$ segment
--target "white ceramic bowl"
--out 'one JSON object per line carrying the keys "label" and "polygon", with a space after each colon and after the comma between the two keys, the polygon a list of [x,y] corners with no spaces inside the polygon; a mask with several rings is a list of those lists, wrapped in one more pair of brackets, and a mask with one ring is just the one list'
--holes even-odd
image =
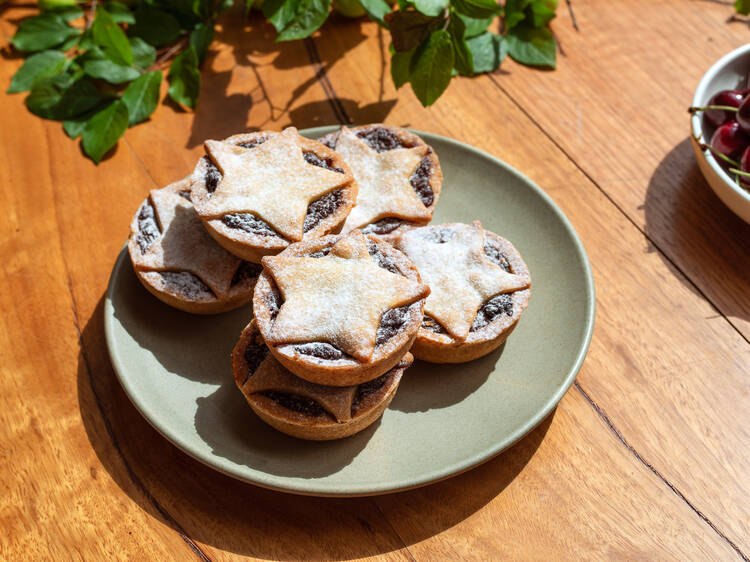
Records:
{"label": "white ceramic bowl", "polygon": [[[728,175],[718,163],[716,158],[708,150],[702,151],[696,138],[708,143],[711,139],[703,137],[701,112],[691,116],[692,143],[699,166],[708,183],[718,196],[731,210],[745,221],[750,223],[750,193],[736,184],[733,178]],[[734,89],[744,85],[750,71],[750,44],[746,44],[724,56],[711,66],[697,86],[692,103],[693,106],[705,106],[714,94],[725,89]]]}

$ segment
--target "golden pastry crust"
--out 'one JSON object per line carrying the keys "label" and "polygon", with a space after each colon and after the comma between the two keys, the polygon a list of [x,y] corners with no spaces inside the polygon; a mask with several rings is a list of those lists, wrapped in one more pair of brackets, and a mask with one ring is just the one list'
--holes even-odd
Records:
{"label": "golden pastry crust", "polygon": [[[346,162],[335,152],[320,143],[297,134],[293,127],[282,132],[264,131],[231,136],[223,141],[206,141],[206,148],[209,154],[200,159],[192,175],[191,189],[197,210],[207,231],[228,251],[248,261],[259,263],[263,256],[277,254],[293,242],[339,232],[356,200],[357,185]],[[214,194],[222,189],[223,172],[212,158],[232,159],[234,155],[226,146],[236,147],[237,154],[262,148],[265,143],[284,135],[288,142],[282,143],[284,150],[299,150],[304,157],[306,164],[299,162],[292,168],[282,163],[276,170],[269,161],[262,161],[269,169],[267,176],[273,177],[274,181],[284,183],[286,177],[293,196],[301,191],[294,187],[305,173],[324,177],[318,195],[313,195],[299,216],[299,200],[281,195],[277,200],[253,201],[242,198],[241,194],[224,198],[223,203],[218,203]],[[288,211],[289,216],[277,224],[270,224]],[[312,186],[301,184],[300,188],[315,189],[315,180]],[[271,218],[259,216],[265,211]]]}
{"label": "golden pastry crust", "polygon": [[[510,242],[494,233],[481,229],[481,225],[476,220],[472,227],[456,223],[425,227],[409,234],[412,238],[433,233],[437,237],[442,232],[450,232],[457,229],[480,228],[483,236],[483,252],[486,259],[516,277],[518,281],[517,288],[486,298],[477,310],[473,311],[474,319],[466,335],[453,333],[435,318],[429,315],[430,303],[428,298],[423,321],[411,351],[416,358],[435,363],[457,363],[472,360],[487,354],[501,345],[514,329],[528,304],[531,282],[528,268],[520,254]],[[403,237],[395,244],[419,264],[419,257],[414,256],[414,245],[405,244]],[[442,280],[434,285],[431,296],[440,297],[440,286],[446,286]],[[455,295],[457,291],[453,285],[451,293],[447,296],[454,305],[462,300]],[[460,256],[455,256],[456,267],[462,262]],[[425,282],[429,282],[429,273],[423,273]],[[429,251],[429,246],[422,247],[418,250]]]}
{"label": "golden pastry crust", "polygon": [[287,370],[269,352],[253,319],[243,331],[232,353],[232,364],[235,383],[242,392],[251,408],[262,420],[283,433],[306,440],[329,440],[347,437],[365,429],[379,418],[394,397],[404,371],[414,359],[407,353],[394,368],[374,381],[355,386],[341,387],[330,387],[314,384],[297,377]]}
{"label": "golden pastry crust", "polygon": [[217,314],[247,304],[251,299],[260,270],[258,265],[245,262],[228,252],[214,241],[206,232],[190,201],[190,180],[186,178],[164,188],[152,191],[136,212],[131,223],[131,232],[128,242],[128,250],[136,275],[147,290],[166,304],[187,312],[199,314]]}
{"label": "golden pastry crust", "polygon": [[[349,164],[359,185],[357,204],[343,226],[344,233],[356,228],[362,229],[365,234],[376,236],[391,243],[407,230],[428,224],[440,194],[443,178],[438,157],[434,150],[417,135],[403,128],[378,123],[350,128],[344,127],[319,139],[323,143],[341,153]],[[392,167],[403,166],[400,176]]]}
{"label": "golden pastry crust", "polygon": [[407,257],[391,246],[373,237],[366,237],[358,230],[346,235],[331,235],[315,240],[299,242],[275,257],[263,258],[264,270],[259,279],[253,298],[254,314],[260,330],[271,351],[280,363],[299,377],[317,384],[333,386],[348,386],[365,382],[378,377],[395,366],[411,346],[421,323],[424,300],[430,290],[420,282],[419,274]]}

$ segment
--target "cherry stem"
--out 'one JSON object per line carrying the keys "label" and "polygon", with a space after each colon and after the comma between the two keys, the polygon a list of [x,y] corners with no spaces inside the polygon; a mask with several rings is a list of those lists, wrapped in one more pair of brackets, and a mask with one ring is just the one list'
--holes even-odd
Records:
{"label": "cherry stem", "polygon": [[689,108],[688,111],[691,115],[699,111],[716,110],[720,110],[734,112],[738,112],[738,108],[730,106],[718,105],[709,105],[705,106],[694,106]]}
{"label": "cherry stem", "polygon": [[735,161],[724,154],[715,149],[711,146],[705,143],[701,143],[700,146],[702,150],[708,150],[715,156],[725,161],[735,167],[739,166],[739,162]]}
{"label": "cherry stem", "polygon": [[746,172],[739,169],[734,168],[730,168],[730,172],[735,173],[733,174],[739,175],[745,177],[750,177],[750,172]]}

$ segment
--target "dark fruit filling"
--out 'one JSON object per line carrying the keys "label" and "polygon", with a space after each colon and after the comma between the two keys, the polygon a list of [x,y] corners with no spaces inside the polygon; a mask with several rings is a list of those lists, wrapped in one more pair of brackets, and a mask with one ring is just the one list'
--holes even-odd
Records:
{"label": "dark fruit filling", "polygon": [[358,411],[362,402],[368,397],[382,389],[391,373],[387,373],[375,379],[361,384],[357,387],[355,395],[352,402],[351,415],[354,416]]}
{"label": "dark fruit filling", "polygon": [[249,279],[256,279],[262,271],[262,265],[244,261],[243,260],[235,273],[231,282],[231,287]]}
{"label": "dark fruit filling", "polygon": [[222,174],[218,167],[211,161],[208,156],[203,157],[205,161],[206,169],[204,181],[206,189],[209,193],[213,193],[216,189],[220,180],[222,179]]}
{"label": "dark fruit filling", "polygon": [[443,228],[439,229],[433,229],[425,233],[424,238],[426,241],[434,243],[439,244],[445,243],[451,240],[455,235],[455,231]]}
{"label": "dark fruit filling", "polygon": [[264,297],[265,303],[268,308],[271,315],[271,320],[275,319],[278,314],[280,307],[283,302],[283,300],[277,287],[273,281],[271,281],[271,289],[265,293]]}
{"label": "dark fruit filling", "polygon": [[259,393],[283,407],[293,411],[313,417],[318,417],[331,416],[321,405],[309,398],[289,393],[276,391],[265,391]]}
{"label": "dark fruit filling", "polygon": [[298,352],[304,355],[307,355],[326,360],[336,360],[344,357],[344,353],[333,345],[322,342],[313,342],[304,344],[297,345],[293,348]]}
{"label": "dark fruit filling", "polygon": [[370,240],[368,240],[368,249],[371,256],[378,266],[396,274],[401,274],[393,259],[382,253],[377,247],[377,245]]}
{"label": "dark fruit filling", "polygon": [[323,220],[334,213],[344,202],[343,189],[339,189],[324,195],[311,203],[308,208],[303,227],[304,232],[307,232],[315,227]]}
{"label": "dark fruit filling", "polygon": [[189,190],[180,190],[179,192],[178,190],[178,195],[182,197],[188,201],[192,202],[191,197],[191,191]]}
{"label": "dark fruit filling", "polygon": [[278,236],[274,230],[264,221],[250,213],[229,213],[220,218],[223,224],[230,228],[242,230],[251,234],[262,236]]}
{"label": "dark fruit filling", "polygon": [[385,218],[370,224],[361,229],[364,234],[372,234],[381,235],[391,233],[403,223],[402,219],[394,218]]}
{"label": "dark fruit filling", "polygon": [[512,295],[509,293],[505,293],[496,296],[484,303],[478,312],[470,331],[475,331],[486,326],[496,318],[502,314],[512,317],[513,311]]}
{"label": "dark fruit filling", "polygon": [[304,158],[307,163],[342,174],[344,173],[343,169],[334,166],[333,158],[327,158],[323,159],[313,152],[304,152],[303,155]]}
{"label": "dark fruit filling", "polygon": [[504,269],[507,273],[512,273],[510,265],[505,255],[501,251],[499,247],[489,240],[486,240],[484,246],[484,253],[492,262]]}
{"label": "dark fruit filling", "polygon": [[214,294],[210,288],[199,278],[194,274],[184,271],[166,271],[164,272],[159,272],[164,281],[166,290],[174,293],[178,293],[190,300],[196,300],[208,297],[213,298]]}
{"label": "dark fruit filling", "polygon": [[338,133],[327,135],[321,138],[317,140],[326,146],[331,149],[335,149],[338,137]]}
{"label": "dark fruit filling", "polygon": [[403,330],[410,317],[409,310],[411,305],[404,306],[388,310],[382,314],[376,337],[376,345],[381,345]]}
{"label": "dark fruit filling", "polygon": [[236,143],[237,146],[248,149],[253,148],[267,141],[269,137],[258,137],[258,138],[243,142]]}
{"label": "dark fruit filling", "polygon": [[257,341],[253,341],[246,346],[244,353],[244,358],[248,366],[249,376],[252,376],[269,353],[267,346]]}
{"label": "dark fruit filling", "polygon": [[148,201],[145,201],[139,210],[137,219],[138,223],[138,232],[135,239],[142,254],[145,254],[156,238],[160,237],[160,230],[157,223],[154,208]]}
{"label": "dark fruit filling", "polygon": [[398,148],[402,148],[405,146],[396,134],[389,130],[384,128],[374,128],[357,131],[357,136],[362,139],[374,150],[379,153]]}
{"label": "dark fruit filling", "polygon": [[431,332],[441,334],[446,332],[442,325],[433,318],[425,314],[422,321],[421,326],[422,328]]}
{"label": "dark fruit filling", "polygon": [[410,183],[425,206],[430,206],[434,201],[434,193],[430,183],[430,179],[432,175],[432,162],[429,156],[425,156],[421,161],[410,177]]}

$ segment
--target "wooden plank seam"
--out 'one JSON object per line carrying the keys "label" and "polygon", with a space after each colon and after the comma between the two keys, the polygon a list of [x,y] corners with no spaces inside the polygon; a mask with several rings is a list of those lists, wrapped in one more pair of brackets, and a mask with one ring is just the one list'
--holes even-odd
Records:
{"label": "wooden plank seam", "polygon": [[[492,82],[553,144],[604,196],[630,224],[640,232],[644,237],[661,255],[701,296],[744,340],[750,342],[747,338],[696,284],[666,253],[612,198],[567,152],[529,113],[498,81],[496,77],[490,72],[489,76]],[[581,386],[578,381],[573,384],[617,438],[637,459],[666,485],[724,540],[733,548],[743,561],[750,562],[748,556],[704,514],[678,489],[657,470],[654,466],[647,462],[637,450],[629,443],[607,415]]]}

